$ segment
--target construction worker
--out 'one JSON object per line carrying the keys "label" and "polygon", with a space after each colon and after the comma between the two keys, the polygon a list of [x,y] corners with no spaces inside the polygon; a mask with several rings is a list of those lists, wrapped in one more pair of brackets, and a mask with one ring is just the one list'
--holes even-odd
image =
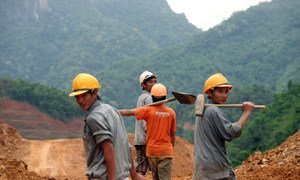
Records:
{"label": "construction worker", "polygon": [[[143,119],[139,121],[135,121],[135,134],[134,145],[136,149],[136,153],[137,157],[136,162],[136,169],[135,167],[136,172],[142,175],[146,175],[147,171],[149,167],[148,161],[146,155],[146,123]],[[140,85],[142,88],[142,93],[139,97],[137,101],[137,107],[139,107],[152,103],[152,98],[150,92],[152,87],[156,84],[157,80],[157,76],[153,74],[154,73],[147,71],[145,71],[140,75],[139,80]]]}
{"label": "construction worker", "polygon": [[[154,180],[171,180],[171,175],[173,154],[173,150],[175,142],[176,122],[176,115],[174,110],[167,106],[162,103],[158,105],[149,106],[145,106],[134,109],[127,109],[119,110],[120,114],[124,116],[135,116],[137,120],[145,120],[147,125],[146,138],[146,154],[150,167],[152,174]],[[159,83],[152,86],[151,93],[153,102],[161,101],[166,99],[167,94],[167,90],[165,86]]]}
{"label": "construction worker", "polygon": [[[227,156],[225,145],[225,141],[229,141],[240,136],[242,128],[244,127],[253,109],[254,105],[252,102],[244,102],[242,109],[243,113],[237,121],[233,123],[229,120],[220,108],[215,106],[211,107],[206,107],[202,117],[197,117],[195,121],[194,148],[194,171],[193,180],[220,179],[232,180],[236,178],[230,161]],[[234,85],[229,84],[226,78],[221,73],[217,73],[209,77],[204,84],[204,93],[208,95],[208,102],[214,104],[225,104],[229,96],[230,89],[232,89]]]}
{"label": "construction worker", "polygon": [[98,92],[101,86],[97,79],[92,75],[85,73],[80,73],[73,79],[72,91],[68,96],[75,96],[77,103],[86,114],[84,118],[83,140],[87,158],[87,169],[86,174],[89,180],[94,179],[99,179],[120,180],[129,179],[130,173],[134,180],[137,178],[136,174],[131,163],[131,152],[123,119],[115,108],[107,104],[102,103],[100,97],[98,96]]}

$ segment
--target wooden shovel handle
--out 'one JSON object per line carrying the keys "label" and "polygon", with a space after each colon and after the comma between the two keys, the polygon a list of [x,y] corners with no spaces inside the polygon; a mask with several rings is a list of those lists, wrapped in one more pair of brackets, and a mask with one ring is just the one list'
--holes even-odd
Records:
{"label": "wooden shovel handle", "polygon": [[[243,106],[243,104],[205,104],[205,107],[211,106],[215,106],[223,108],[226,108],[239,107],[239,108]],[[267,106],[263,105],[254,105],[254,108],[259,109],[263,109]]]}
{"label": "wooden shovel handle", "polygon": [[173,97],[171,98],[170,98],[160,101],[149,104],[147,106],[159,105],[160,104],[167,102],[175,101],[176,99],[177,98]]}

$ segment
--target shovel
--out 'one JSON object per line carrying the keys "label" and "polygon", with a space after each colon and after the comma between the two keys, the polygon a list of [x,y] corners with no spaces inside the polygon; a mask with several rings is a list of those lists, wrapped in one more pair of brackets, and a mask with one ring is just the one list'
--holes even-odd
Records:
{"label": "shovel", "polygon": [[[210,106],[217,106],[221,108],[232,108],[243,107],[243,104],[205,104],[204,94],[203,96],[203,94],[199,94],[196,99],[195,106],[195,112],[196,116],[202,116],[203,114],[204,108]],[[259,109],[263,109],[267,106],[263,105],[254,105],[254,108]]]}
{"label": "shovel", "polygon": [[158,105],[164,103],[173,101],[178,100],[179,103],[182,104],[187,104],[191,105],[195,103],[197,97],[194,95],[186,93],[178,92],[174,92],[173,90],[172,95],[173,93],[174,97],[170,98],[160,101],[149,104],[146,106],[151,106]]}

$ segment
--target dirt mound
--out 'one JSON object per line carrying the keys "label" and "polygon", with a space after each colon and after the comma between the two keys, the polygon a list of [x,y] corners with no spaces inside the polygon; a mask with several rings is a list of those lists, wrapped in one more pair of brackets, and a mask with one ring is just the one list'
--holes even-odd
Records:
{"label": "dirt mound", "polygon": [[[86,179],[85,174],[85,165],[86,163],[82,139],[67,139],[45,140],[30,140],[22,139],[17,130],[6,124],[1,124],[0,129],[1,136],[0,163],[0,171],[1,173],[0,180],[5,179],[12,179],[16,180],[21,179],[33,179],[37,180],[42,179],[55,179],[59,180],[62,179],[75,180]],[[175,152],[174,162],[172,175],[173,179],[190,179],[192,175],[193,145],[178,137],[176,137]],[[129,134],[128,137],[130,142],[132,143],[134,138],[134,134]],[[151,179],[151,174],[149,173],[146,179]],[[133,152],[134,158],[136,153],[133,147]]]}
{"label": "dirt mound", "polygon": [[68,123],[64,123],[61,121],[53,118],[47,114],[42,112],[36,107],[28,103],[14,100],[6,99],[0,99],[0,123],[6,123],[17,129],[24,138],[29,139],[54,139],[70,137],[81,137],[81,130],[83,126],[83,121],[79,119],[74,119]]}
{"label": "dirt mound", "polygon": [[[85,158],[82,141],[81,139],[68,139],[46,140],[28,140],[22,139],[17,130],[6,124],[0,124],[0,180],[19,180],[24,179],[35,180],[52,179],[63,180],[61,179],[75,180],[86,179],[84,175],[85,169]],[[249,180],[264,179],[296,179],[300,177],[300,130],[279,146],[272,150],[261,152],[256,152],[246,160],[236,170],[237,178],[242,180],[245,179]],[[191,179],[193,170],[193,145],[178,137],[176,138],[174,164],[172,174],[172,179],[176,180],[183,179]],[[128,134],[129,141],[133,142],[134,134]],[[151,174],[149,173],[146,178],[151,180]],[[135,150],[133,154],[135,157]]]}
{"label": "dirt mound", "polygon": [[283,179],[288,180],[288,179],[292,180],[299,179],[300,175],[300,130],[298,132],[291,136],[283,143],[279,146],[274,149],[268,151],[262,152],[256,152],[244,161],[241,166],[239,166],[236,170],[237,177],[240,179],[254,180],[261,179],[276,179],[281,180]]}
{"label": "dirt mound", "polygon": [[49,180],[53,178],[43,177],[41,177],[41,176],[34,172],[30,172],[27,170],[27,166],[23,161],[19,161],[15,159],[6,158],[1,156],[0,157],[0,180]]}
{"label": "dirt mound", "polygon": [[56,140],[25,140],[15,155],[19,159],[20,159],[28,165],[28,170],[36,173],[42,176],[48,176],[53,177],[56,179],[60,179],[77,180],[86,179],[85,172],[86,163],[82,140],[80,139],[58,139]]}
{"label": "dirt mound", "polygon": [[[6,153],[6,155],[12,154],[10,152],[14,150],[16,148],[13,148],[14,146],[18,144],[18,142],[22,141],[22,137],[15,128],[13,128],[6,124],[0,124],[0,146],[2,150],[0,152],[1,153]],[[1,155],[3,154],[0,154]]]}
{"label": "dirt mound", "polygon": [[13,128],[6,124],[0,124],[0,180],[16,180],[20,179],[33,180],[44,180],[49,179],[51,178],[43,177],[39,176],[37,173],[33,172],[29,172],[27,168],[28,168],[27,164],[20,160],[15,159],[15,154],[20,148],[20,144],[22,144],[23,140],[15,128]]}

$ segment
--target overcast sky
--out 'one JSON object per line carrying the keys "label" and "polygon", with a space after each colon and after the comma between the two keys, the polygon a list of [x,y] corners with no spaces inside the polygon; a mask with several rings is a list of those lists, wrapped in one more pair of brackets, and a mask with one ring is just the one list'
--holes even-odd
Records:
{"label": "overcast sky", "polygon": [[168,4],[175,13],[184,13],[189,22],[193,24],[197,27],[205,31],[213,27],[218,24],[227,19],[231,16],[233,12],[245,10],[251,6],[259,4],[261,2],[269,2],[272,0],[167,0]]}

